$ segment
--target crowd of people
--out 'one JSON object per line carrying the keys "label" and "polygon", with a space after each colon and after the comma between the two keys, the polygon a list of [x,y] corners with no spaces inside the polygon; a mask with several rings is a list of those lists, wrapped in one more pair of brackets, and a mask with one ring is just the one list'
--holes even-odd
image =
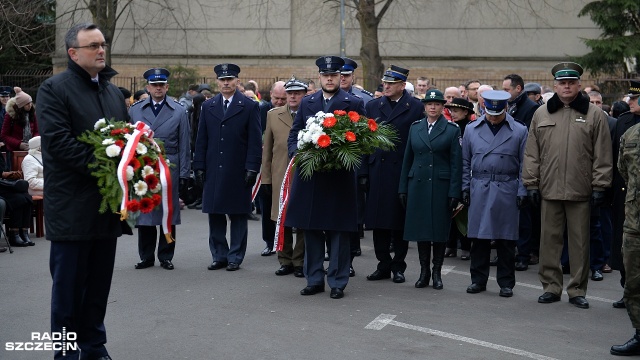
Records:
{"label": "crowd of people", "polygon": [[[115,256],[116,238],[132,230],[115,214],[99,214],[100,193],[87,165],[94,160],[91,148],[76,139],[102,117],[146,122],[163,142],[172,165],[173,208],[195,191],[188,205],[208,215],[211,270],[239,271],[244,260],[249,236],[247,223],[255,202],[262,215],[263,257],[277,253],[279,267],[274,274],[307,278],[300,295],[309,296],[324,292],[327,284],[333,299],[343,298],[350,277],[355,276],[354,258],[359,255],[363,229],[372,230],[377,266],[366,278],[371,281],[405,282],[408,241],[417,243],[420,273],[414,287],[444,289],[441,270],[447,256],[470,260],[470,284],[465,291],[471,294],[486,291],[490,265],[497,266],[498,296],[512,297],[516,274],[539,262],[538,275],[544,289],[537,302],[547,305],[561,300],[564,273],[571,274],[566,289],[572,306],[590,308],[586,297],[588,280],[601,281],[604,273],[619,269],[625,293],[613,306],[627,309],[637,334],[625,344],[610,348],[613,355],[640,355],[640,300],[637,252],[640,236],[636,195],[638,187],[637,163],[640,158],[640,82],[631,81],[629,90],[605,112],[601,94],[595,86],[583,87],[580,81],[583,70],[580,65],[566,61],[553,67],[554,90],[526,82],[517,74],[506,75],[502,84],[487,84],[475,79],[442,91],[431,86],[427,77],[418,77],[415,88],[408,82],[410,70],[394,65],[388,66],[374,94],[356,85],[356,61],[331,55],[317,58],[318,83],[292,75],[272,85],[268,95],[260,92],[256,82],[240,83],[241,67],[230,63],[216,64],[217,94],[207,85],[192,85],[181,100],[167,96],[170,71],[155,67],[145,71],[146,90],[133,95],[109,82],[117,73],[104,62],[107,44],[101,31],[94,24],[80,24],[71,28],[64,39],[69,60],[67,70],[45,81],[39,90],[37,111],[29,96],[16,87],[15,96],[3,104],[4,121],[1,138],[8,150],[30,150],[29,174],[45,174],[42,181],[29,180],[33,194],[46,193],[44,205],[47,237],[51,241],[52,331],[75,331],[80,349],[69,355],[88,359],[109,360],[104,322]],[[298,151],[298,134],[312,115],[340,110],[352,111],[394,126],[399,136],[395,149],[366,155],[358,169],[316,172],[306,179],[295,168],[286,182],[288,164]],[[168,244],[160,226],[162,209],[138,218],[139,270],[154,266],[156,255],[163,269],[172,270],[175,242]],[[10,225],[11,237],[29,242],[23,223]],[[283,247],[277,250],[274,243],[277,221],[282,217]],[[281,211],[281,188],[289,191],[286,211]],[[180,210],[171,218],[173,238],[180,221]],[[498,255],[491,259],[492,247]]]}

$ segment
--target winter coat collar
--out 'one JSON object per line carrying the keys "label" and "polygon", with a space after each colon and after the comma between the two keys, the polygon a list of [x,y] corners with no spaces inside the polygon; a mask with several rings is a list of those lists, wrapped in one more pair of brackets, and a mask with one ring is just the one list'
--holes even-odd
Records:
{"label": "winter coat collar", "polygon": [[[91,82],[91,77],[89,73],[72,60],[68,60],[68,69],[75,73],[79,76],[86,81]],[[105,65],[105,68],[99,72],[99,83],[103,84],[107,82],[114,76],[119,73],[107,65]]]}
{"label": "winter coat collar", "polygon": [[[568,106],[582,114],[587,114],[589,109],[589,99],[580,94],[568,105]],[[550,114],[554,113],[560,109],[564,108],[565,104],[561,101],[556,93],[549,100],[547,103],[547,109]]]}

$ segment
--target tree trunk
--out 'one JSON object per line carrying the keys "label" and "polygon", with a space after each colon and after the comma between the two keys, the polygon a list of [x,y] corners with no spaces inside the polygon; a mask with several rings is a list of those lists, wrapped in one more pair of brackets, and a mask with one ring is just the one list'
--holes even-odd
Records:
{"label": "tree trunk", "polygon": [[375,0],[360,0],[358,4],[357,18],[360,24],[361,36],[361,44],[360,53],[364,79],[363,87],[367,90],[371,91],[375,90],[380,83],[384,70],[379,50],[378,35],[378,27],[380,19],[376,17],[375,10]]}
{"label": "tree trunk", "polygon": [[[89,9],[92,15],[93,21],[102,31],[107,43],[111,44],[114,38],[116,23],[116,16],[118,0],[91,0],[89,3]],[[111,65],[111,49],[106,49],[105,60],[108,65]]]}

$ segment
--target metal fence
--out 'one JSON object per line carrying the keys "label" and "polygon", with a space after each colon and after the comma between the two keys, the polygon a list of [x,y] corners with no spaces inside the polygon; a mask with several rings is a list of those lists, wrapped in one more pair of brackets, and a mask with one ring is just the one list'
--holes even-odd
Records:
{"label": "metal fence", "polygon": [[7,86],[16,87],[16,86],[20,87],[23,91],[32,96],[35,101],[40,84],[52,75],[52,70],[38,70],[36,71],[11,71],[4,74],[0,74],[0,85]]}

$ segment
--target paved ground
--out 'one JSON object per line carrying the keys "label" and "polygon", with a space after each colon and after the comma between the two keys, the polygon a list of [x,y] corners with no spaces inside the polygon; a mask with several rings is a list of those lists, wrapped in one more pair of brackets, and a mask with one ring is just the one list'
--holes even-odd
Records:
{"label": "paved ground", "polygon": [[[525,272],[518,272],[514,298],[500,298],[495,280],[491,281],[485,293],[470,295],[464,291],[469,283],[468,260],[446,259],[447,274],[443,277],[445,289],[441,291],[413,288],[419,272],[416,245],[410,246],[406,284],[395,284],[390,281],[368,282],[364,276],[373,271],[376,263],[370,232],[366,232],[362,244],[362,256],[355,259],[356,278],[352,278],[342,300],[330,300],[328,292],[308,297],[299,296],[299,290],[305,286],[304,279],[274,276],[278,264],[275,256],[263,257],[259,255],[265,244],[261,241],[259,222],[250,221],[248,254],[239,272],[207,271],[211,259],[206,239],[208,231],[205,215],[195,210],[184,210],[183,225],[178,227],[178,243],[174,262],[176,269],[168,272],[158,266],[137,271],[132,266],[138,261],[136,237],[124,237],[120,239],[106,323],[108,334],[108,350],[115,359],[349,359],[608,359],[610,345],[625,342],[633,333],[625,311],[612,308],[611,303],[622,296],[618,273],[605,274],[605,281],[589,283],[590,309],[582,310],[568,304],[566,294],[560,303],[545,305],[535,302],[541,293],[535,265]],[[5,351],[6,342],[29,341],[32,332],[49,332],[50,290],[51,282],[48,270],[49,242],[36,238],[36,247],[15,249],[15,254],[0,253],[0,359],[52,359],[52,352]]]}

